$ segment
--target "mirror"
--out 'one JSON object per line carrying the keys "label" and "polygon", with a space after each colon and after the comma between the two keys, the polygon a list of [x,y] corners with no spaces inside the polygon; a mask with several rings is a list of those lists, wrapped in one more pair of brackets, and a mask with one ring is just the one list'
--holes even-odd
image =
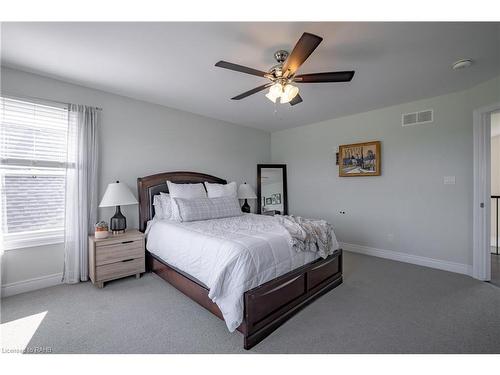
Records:
{"label": "mirror", "polygon": [[288,215],[287,194],[286,164],[257,164],[257,182],[258,212],[264,214],[277,214]]}

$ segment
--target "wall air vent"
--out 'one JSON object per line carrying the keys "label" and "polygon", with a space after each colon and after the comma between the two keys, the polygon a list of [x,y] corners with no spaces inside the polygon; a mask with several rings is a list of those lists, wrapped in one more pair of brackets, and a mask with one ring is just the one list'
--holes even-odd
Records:
{"label": "wall air vent", "polygon": [[429,110],[419,111],[421,112],[407,113],[402,115],[402,126],[404,127],[429,123],[433,123],[433,111],[434,110],[430,109]]}

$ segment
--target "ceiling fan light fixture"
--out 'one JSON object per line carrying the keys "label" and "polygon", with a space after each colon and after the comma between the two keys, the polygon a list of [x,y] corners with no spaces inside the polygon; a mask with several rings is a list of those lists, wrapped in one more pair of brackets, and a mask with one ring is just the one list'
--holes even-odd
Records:
{"label": "ceiling fan light fixture", "polygon": [[282,85],[279,83],[275,83],[270,87],[270,91],[269,92],[274,95],[274,96],[279,97],[282,95],[283,89]]}
{"label": "ceiling fan light fixture", "polygon": [[267,79],[268,83],[262,85],[231,98],[231,100],[240,100],[264,90],[270,87],[269,91],[265,96],[274,103],[280,102],[281,103],[289,103],[294,106],[304,101],[299,94],[299,89],[291,84],[296,82],[301,84],[308,83],[325,83],[350,82],[354,75],[355,71],[340,71],[302,74],[296,75],[298,70],[324,39],[319,36],[305,32],[296,43],[291,53],[284,50],[277,51],[274,56],[278,64],[265,71],[221,60],[216,63],[215,66]]}
{"label": "ceiling fan light fixture", "polygon": [[283,92],[283,89],[281,84],[279,83],[275,83],[275,84],[271,86],[268,94],[266,94],[266,97],[274,103],[276,103],[277,99],[281,97]]}
{"label": "ceiling fan light fixture", "polygon": [[265,95],[268,99],[274,103],[276,103],[276,102],[279,97],[278,97],[274,95],[270,92]]}
{"label": "ceiling fan light fixture", "polygon": [[290,84],[288,84],[284,87],[283,92],[281,96],[281,103],[287,103],[294,99],[298,94],[299,92],[299,88]]}

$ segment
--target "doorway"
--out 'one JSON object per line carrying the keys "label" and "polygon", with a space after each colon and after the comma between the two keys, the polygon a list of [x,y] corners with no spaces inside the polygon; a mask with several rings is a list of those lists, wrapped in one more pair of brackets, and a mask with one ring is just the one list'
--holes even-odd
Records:
{"label": "doorway", "polygon": [[[496,174],[500,175],[500,151],[496,157],[496,149],[492,151],[492,145],[496,146],[497,140],[491,137],[497,132],[495,123],[500,117],[500,103],[479,109],[474,111],[473,133],[474,143],[474,170],[473,225],[473,265],[472,276],[478,280],[489,281],[497,277],[497,268],[499,257],[496,253],[496,235],[497,199],[492,197],[500,196],[500,179],[497,186]],[[495,246],[492,250],[492,241]],[[495,169],[492,173],[492,165]],[[498,143],[500,147],[500,136]]]}
{"label": "doorway", "polygon": [[490,246],[491,278],[490,282],[500,287],[500,235],[499,231],[500,225],[500,201],[500,118],[500,110],[499,112],[490,113],[490,132],[491,136],[490,151],[490,161],[491,167],[490,171],[491,181],[491,220],[491,237]]}

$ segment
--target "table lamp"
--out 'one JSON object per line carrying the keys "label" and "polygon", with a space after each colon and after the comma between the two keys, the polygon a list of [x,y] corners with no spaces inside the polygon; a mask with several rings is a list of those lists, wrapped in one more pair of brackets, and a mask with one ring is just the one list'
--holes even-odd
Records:
{"label": "table lamp", "polygon": [[126,217],[121,213],[120,206],[125,205],[137,204],[138,202],[128,187],[125,184],[117,182],[108,184],[107,188],[99,206],[100,207],[109,207],[116,206],[116,211],[114,215],[110,220],[110,229],[114,235],[115,234],[124,233],[126,228]]}
{"label": "table lamp", "polygon": [[239,199],[244,199],[245,201],[242,207],[241,208],[242,212],[249,213],[250,213],[250,207],[247,201],[247,199],[257,199],[257,197],[250,185],[249,185],[245,182],[245,183],[240,185],[238,188],[238,194],[237,194]]}

